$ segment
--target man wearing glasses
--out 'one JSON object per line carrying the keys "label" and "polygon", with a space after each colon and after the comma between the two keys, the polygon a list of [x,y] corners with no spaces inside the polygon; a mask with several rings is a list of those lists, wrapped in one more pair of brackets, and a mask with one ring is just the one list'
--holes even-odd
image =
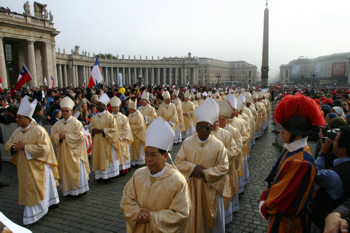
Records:
{"label": "man wearing glasses", "polygon": [[159,117],[151,123],[146,132],[145,139],[145,158],[146,166],[137,170],[124,188],[123,196],[120,205],[124,213],[127,225],[127,232],[181,232],[185,233],[189,232],[190,198],[187,183],[182,174],[172,165],[166,163],[167,159],[170,155],[168,151],[173,142],[175,134],[171,126]]}
{"label": "man wearing glasses", "polygon": [[72,110],[74,106],[73,100],[69,97],[65,97],[60,103],[61,110],[63,118],[54,124],[51,130],[50,138],[55,143],[56,147],[59,174],[62,184],[62,190],[64,196],[70,195],[75,196],[85,193],[89,190],[89,186],[88,181],[90,170],[86,147],[85,132],[82,123],[72,116]]}
{"label": "man wearing glasses", "polygon": [[225,232],[225,219],[224,200],[231,198],[230,180],[227,174],[229,169],[229,163],[226,150],[224,144],[220,141],[211,133],[214,122],[218,119],[219,113],[219,107],[213,98],[207,98],[206,101],[196,108],[193,113],[196,121],[196,133],[184,141],[181,148],[176,157],[176,165],[188,181],[192,203],[191,208],[191,228],[189,232]]}

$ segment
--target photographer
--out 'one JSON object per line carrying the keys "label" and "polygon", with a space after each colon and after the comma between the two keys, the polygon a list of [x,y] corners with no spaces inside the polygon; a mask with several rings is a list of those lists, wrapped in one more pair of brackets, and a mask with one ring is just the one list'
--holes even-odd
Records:
{"label": "photographer", "polygon": [[328,125],[321,128],[320,127],[319,134],[319,140],[316,147],[315,155],[315,159],[317,159],[321,153],[325,158],[325,168],[328,169],[332,167],[333,166],[333,162],[336,158],[335,154],[334,154],[331,149],[329,153],[322,153],[321,150],[321,141],[327,139],[325,138],[330,137],[334,141],[335,137],[341,126],[346,125],[346,122],[341,118],[337,117],[332,119],[328,122]]}
{"label": "photographer", "polygon": [[[317,192],[315,197],[312,202],[312,214],[311,212],[312,219],[319,228],[323,230],[324,226],[325,217],[339,205],[350,197],[350,126],[341,126],[334,140],[328,137],[323,141],[321,143],[321,154],[315,162],[317,172],[316,183],[320,188]],[[334,160],[333,165],[330,169],[325,169],[325,163],[326,159],[324,155],[330,153],[333,144],[333,151],[337,158]]]}

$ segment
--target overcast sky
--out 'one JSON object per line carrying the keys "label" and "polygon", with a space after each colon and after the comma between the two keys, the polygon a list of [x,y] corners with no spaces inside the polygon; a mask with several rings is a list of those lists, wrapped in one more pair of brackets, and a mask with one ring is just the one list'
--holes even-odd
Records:
{"label": "overcast sky", "polygon": [[[262,55],[263,21],[265,5],[265,0],[131,0],[36,0],[47,5],[47,9],[53,13],[55,27],[60,33],[56,38],[56,48],[65,49],[69,54],[76,44],[80,46],[80,51],[85,50],[91,53],[110,53],[114,55],[159,57],[176,57],[186,56],[189,51],[193,56],[213,58],[226,61],[232,61],[243,60],[257,66],[260,72]],[[270,15],[270,34],[269,51],[270,79],[274,79],[279,73],[279,66],[299,57],[304,56],[310,58],[337,53],[350,52],[350,41],[349,16],[350,0],[270,0],[268,4]],[[15,0],[1,0],[0,5],[7,7],[22,14],[25,1]],[[33,13],[33,0],[30,0],[31,9]]]}

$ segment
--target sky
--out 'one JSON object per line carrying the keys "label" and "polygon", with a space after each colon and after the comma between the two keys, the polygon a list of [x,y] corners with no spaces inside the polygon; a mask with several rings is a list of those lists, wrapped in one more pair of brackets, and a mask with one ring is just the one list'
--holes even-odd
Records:
{"label": "sky", "polygon": [[[60,33],[56,38],[56,52],[59,47],[61,52],[65,49],[68,54],[75,45],[80,46],[80,51],[87,51],[91,54],[106,53],[122,56],[151,57],[182,57],[191,52],[192,56],[205,57],[227,61],[244,61],[257,66],[260,72],[262,59],[263,29],[264,11],[266,7],[266,0],[260,0],[136,0],[36,0],[43,4],[47,4],[47,10],[52,12],[54,19],[54,26]],[[350,0],[268,0],[269,16],[269,80],[277,79],[279,75],[279,65],[285,64],[301,56],[311,58],[338,53],[350,52],[350,36],[348,12],[350,8]],[[7,7],[16,12],[22,13],[25,0],[0,0],[0,5]],[[33,13],[33,0],[29,0]]]}

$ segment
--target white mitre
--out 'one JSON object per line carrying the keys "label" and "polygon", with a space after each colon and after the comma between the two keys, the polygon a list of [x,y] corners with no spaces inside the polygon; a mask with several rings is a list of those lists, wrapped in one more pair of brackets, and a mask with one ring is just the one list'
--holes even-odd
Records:
{"label": "white mitre", "polygon": [[143,91],[142,96],[141,94],[141,99],[144,99],[148,101],[149,99],[149,93],[147,91]]}
{"label": "white mitre", "polygon": [[186,92],[184,96],[184,98],[191,99],[191,94],[188,92]]}
{"label": "white mitre", "polygon": [[121,100],[116,96],[114,96],[110,101],[110,105],[113,107],[119,107],[121,103]]}
{"label": "white mitre", "polygon": [[232,109],[237,109],[237,99],[233,94],[229,94],[226,98],[226,99],[230,105]]}
{"label": "white mitre", "polygon": [[110,99],[106,93],[103,93],[99,98],[99,102],[103,103],[106,107],[107,106],[110,100]]}
{"label": "white mitre", "polygon": [[60,107],[62,108],[66,107],[72,110],[73,109],[75,105],[73,101],[70,97],[67,96],[63,98],[60,103]]}
{"label": "white mitre", "polygon": [[243,102],[239,99],[237,99],[237,108],[235,108],[239,111],[243,110]]}
{"label": "white mitre", "polygon": [[240,94],[237,99],[238,99],[243,103],[247,102],[246,101],[246,97],[242,94]]}
{"label": "white mitre", "polygon": [[179,93],[179,90],[177,89],[173,91],[172,94],[173,95],[177,97]]}
{"label": "white mitre", "polygon": [[230,105],[227,100],[224,100],[219,103],[219,116],[221,116],[229,118],[232,116],[233,111]]}
{"label": "white mitre", "polygon": [[168,91],[166,91],[162,93],[163,98],[166,99],[170,99],[170,95]]}
{"label": "white mitre", "polygon": [[31,118],[33,114],[37,104],[37,100],[36,99],[31,103],[29,102],[27,94],[22,100],[18,110],[17,113],[17,114]]}
{"label": "white mitre", "polygon": [[161,117],[157,117],[149,126],[145,134],[145,147],[149,146],[168,151],[172,144],[175,136],[175,133],[173,129],[168,122],[165,122]]}
{"label": "white mitre", "polygon": [[193,111],[193,114],[195,118],[196,122],[208,122],[213,125],[218,118],[219,114],[219,107],[217,103],[214,99],[210,98],[206,98],[206,100]]}
{"label": "white mitre", "polygon": [[132,109],[137,110],[137,100],[135,100],[135,102],[130,99],[129,98],[128,104],[128,108]]}

